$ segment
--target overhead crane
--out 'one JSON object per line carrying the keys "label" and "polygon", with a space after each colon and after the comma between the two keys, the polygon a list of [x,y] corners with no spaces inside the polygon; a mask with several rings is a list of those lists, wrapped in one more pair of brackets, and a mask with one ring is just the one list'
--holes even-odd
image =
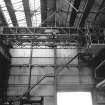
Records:
{"label": "overhead crane", "polygon": [[14,45],[21,46],[25,46],[30,45],[31,41],[33,46],[46,46],[51,47],[64,46],[78,46],[83,47],[88,45],[91,46],[91,44],[105,44],[104,31],[101,36],[98,36],[94,34],[97,31],[99,31],[100,34],[100,30],[104,30],[105,29],[101,29],[97,30],[93,28],[86,27],[84,28],[76,29],[72,27],[33,27],[35,28],[27,27],[29,28],[23,27],[13,27],[7,28],[9,27],[3,27],[5,28],[0,28],[2,29],[0,34],[0,38],[1,40],[11,44]]}

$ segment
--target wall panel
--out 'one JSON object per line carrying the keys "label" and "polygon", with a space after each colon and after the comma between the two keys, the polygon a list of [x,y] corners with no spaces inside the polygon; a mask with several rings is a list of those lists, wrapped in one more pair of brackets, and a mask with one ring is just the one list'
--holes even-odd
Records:
{"label": "wall panel", "polygon": [[[32,56],[33,56],[32,60],[32,64],[34,65],[31,69],[31,85],[35,83],[41,79],[45,74],[54,73],[56,72],[54,71],[59,71],[59,75],[58,73],[56,79],[52,77],[48,77],[42,81],[39,85],[32,89],[31,94],[33,96],[44,96],[44,101],[45,105],[54,105],[54,103],[56,103],[54,99],[56,98],[56,91],[78,91],[82,90],[87,91],[92,89],[94,85],[94,81],[92,73],[92,70],[88,67],[85,66],[85,67],[78,65],[78,57],[72,61],[69,65],[70,66],[64,67],[65,63],[66,64],[75,56],[77,55],[78,51],[76,48],[74,49],[55,49],[57,50],[51,49],[34,49],[33,52]],[[28,66],[26,67],[18,67],[12,66],[10,72],[10,77],[8,82],[9,84],[8,91],[8,95],[20,95],[24,93],[28,87],[28,83],[29,75],[30,70]],[[10,51],[13,52],[12,55],[14,57],[20,57],[18,58],[12,58],[12,65],[23,64],[28,64],[29,62],[30,50],[21,50],[23,51],[16,49]],[[55,68],[54,69],[54,65],[60,65]],[[55,51],[57,52],[54,52]],[[17,52],[19,53],[16,53]],[[15,76],[16,75],[18,76]]]}
{"label": "wall panel", "polygon": [[9,85],[7,93],[8,96],[19,96],[23,95],[23,93],[27,90],[27,86],[13,86]]}
{"label": "wall panel", "polygon": [[30,94],[33,96],[54,96],[55,94],[54,95],[55,91],[54,93],[55,90],[54,85],[40,85],[38,86],[32,90]]}
{"label": "wall panel", "polygon": [[29,73],[29,67],[11,67],[10,74],[11,75],[23,75],[21,74],[28,75]]}
{"label": "wall panel", "polygon": [[33,58],[32,60],[32,64],[44,65],[51,64],[49,65],[53,64],[52,65],[54,64],[54,59],[52,58]]}
{"label": "wall panel", "polygon": [[33,67],[32,70],[32,75],[43,75],[51,73],[54,73],[54,68],[52,67],[45,67],[41,66],[43,67]]}

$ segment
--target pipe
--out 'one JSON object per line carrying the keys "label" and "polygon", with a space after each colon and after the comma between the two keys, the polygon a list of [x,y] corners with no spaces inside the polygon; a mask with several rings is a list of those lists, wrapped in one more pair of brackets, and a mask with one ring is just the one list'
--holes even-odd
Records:
{"label": "pipe", "polygon": [[105,78],[103,81],[99,82],[96,86],[96,88],[103,87],[105,86]]}
{"label": "pipe", "polygon": [[[29,76],[28,85],[28,89],[30,89],[31,83],[31,79],[32,67],[32,58],[33,50],[33,46],[31,42],[30,54],[29,65]],[[28,95],[29,95],[29,94],[28,93]]]}
{"label": "pipe", "polygon": [[100,69],[99,68],[105,64],[105,60],[103,60],[95,69],[95,79],[96,77],[96,71]]}
{"label": "pipe", "polygon": [[95,69],[95,71],[99,69],[99,68],[105,64],[105,60],[103,60]]}

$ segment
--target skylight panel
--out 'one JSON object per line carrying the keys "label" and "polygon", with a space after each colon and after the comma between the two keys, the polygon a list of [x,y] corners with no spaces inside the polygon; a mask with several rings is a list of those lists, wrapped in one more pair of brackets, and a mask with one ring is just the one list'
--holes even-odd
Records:
{"label": "skylight panel", "polygon": [[25,18],[25,14],[22,12],[15,12],[17,19],[18,20],[24,19]]}
{"label": "skylight panel", "polygon": [[23,7],[22,2],[18,2],[18,3],[13,4],[14,10],[17,11],[18,10],[19,12],[19,10],[23,12],[24,12],[24,11]]}
{"label": "skylight panel", "polygon": [[10,22],[11,24],[12,22],[9,15],[8,11],[4,11],[4,14],[9,25]]}
{"label": "skylight panel", "polygon": [[19,21],[20,28],[21,27],[26,27],[26,22],[24,21]]}
{"label": "skylight panel", "polygon": [[13,24],[9,24],[8,23],[9,27],[13,27]]}
{"label": "skylight panel", "polygon": [[36,27],[40,26],[41,22],[41,17],[40,4],[40,0],[30,0],[29,5],[30,5],[30,9],[32,13],[32,19],[31,17],[32,21],[32,26]]}
{"label": "skylight panel", "polygon": [[[4,0],[0,0],[0,5],[4,15],[7,22],[9,26],[11,26],[12,28],[13,25],[10,17],[6,6]],[[10,24],[11,24],[12,25],[10,25]]]}
{"label": "skylight panel", "polygon": [[[27,26],[26,19],[23,6],[22,0],[11,0],[11,1],[13,5],[13,9],[14,7],[16,17],[19,25],[21,27],[22,26],[26,27],[24,26]],[[19,21],[22,20],[21,22]],[[22,24],[23,22],[23,26]]]}
{"label": "skylight panel", "polygon": [[11,0],[13,4],[18,4],[16,3],[23,1],[21,0]]}
{"label": "skylight panel", "polygon": [[22,20],[18,20],[18,22],[21,28],[22,27],[26,27],[27,25],[26,21],[25,20],[27,19],[20,19]]}
{"label": "skylight panel", "polygon": [[10,17],[8,11],[3,11],[4,17],[5,15],[6,21],[8,22],[8,26],[10,24],[12,24],[11,18]]}
{"label": "skylight panel", "polygon": [[4,0],[0,0],[0,6],[3,7],[5,6],[5,4]]}
{"label": "skylight panel", "polygon": [[[22,26],[27,26],[26,17],[25,16],[23,4],[22,0],[11,0],[12,6],[13,4],[13,9],[14,9],[17,20],[20,27]],[[41,15],[40,4],[40,0],[29,0],[30,9],[32,14],[32,18],[31,16],[32,22],[32,26],[38,27],[41,23]],[[4,0],[0,0],[0,5],[1,7],[7,22],[8,22],[9,27],[10,26],[13,26],[12,22],[10,17],[6,6]],[[22,24],[23,21],[23,25]]]}
{"label": "skylight panel", "polygon": [[34,9],[34,5],[35,1],[34,0],[30,0],[29,4],[30,2],[30,8],[32,12]]}

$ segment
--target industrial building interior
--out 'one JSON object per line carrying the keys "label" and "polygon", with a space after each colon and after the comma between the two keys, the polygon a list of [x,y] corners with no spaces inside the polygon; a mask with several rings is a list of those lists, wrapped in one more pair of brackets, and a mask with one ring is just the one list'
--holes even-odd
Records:
{"label": "industrial building interior", "polygon": [[[0,0],[0,105],[75,105],[69,102],[73,101],[68,94],[69,93],[71,94],[78,93],[89,93],[91,100],[91,105],[105,105],[105,50],[105,0]],[[76,99],[80,99],[79,98],[78,94],[71,96],[75,98],[76,105],[80,105]],[[88,100],[87,98],[82,98],[82,102]],[[62,94],[63,98],[59,99],[60,94]],[[84,105],[90,105],[85,102]],[[63,99],[67,96],[66,100]],[[64,95],[65,92],[68,95]],[[60,100],[60,103],[57,101]]]}

